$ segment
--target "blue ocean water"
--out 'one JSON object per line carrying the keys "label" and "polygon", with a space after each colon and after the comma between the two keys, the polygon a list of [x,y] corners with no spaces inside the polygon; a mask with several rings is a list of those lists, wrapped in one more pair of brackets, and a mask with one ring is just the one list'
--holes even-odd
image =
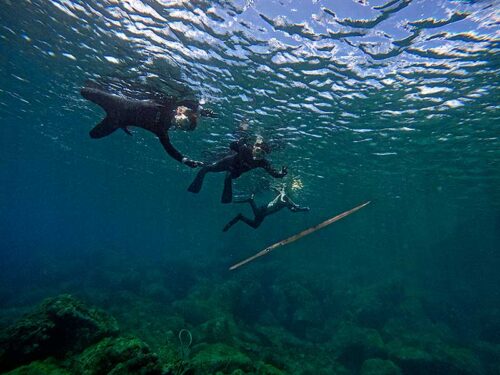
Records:
{"label": "blue ocean water", "polygon": [[[0,324],[5,328],[46,298],[68,293],[115,316],[123,332],[142,338],[168,364],[163,353],[178,345],[177,332],[188,328],[194,336],[188,365],[197,373],[376,374],[495,374],[500,372],[500,270],[499,6],[497,1],[402,0],[388,1],[313,1],[54,0],[0,0],[0,183]],[[224,234],[222,227],[239,212],[251,215],[246,205],[220,203],[223,174],[209,174],[198,196],[186,191],[196,172],[170,158],[153,135],[134,127],[132,138],[121,131],[96,141],[87,134],[104,116],[102,109],[80,97],[79,90],[90,81],[101,83],[111,91],[138,96],[158,92],[195,97],[220,115],[215,119],[203,119],[194,133],[170,132],[173,145],[191,158],[211,162],[227,154],[242,122],[253,136],[261,135],[274,146],[269,158],[275,167],[288,166],[289,173],[283,180],[295,202],[311,207],[310,213],[294,213],[284,210],[267,218],[257,231],[240,223]],[[228,267],[270,245],[370,199],[370,206],[334,224],[231,273]],[[242,198],[253,194],[260,205],[274,198],[271,187],[279,183],[262,171],[251,171],[234,182],[235,195]],[[206,359],[217,344],[246,356],[255,366],[240,366],[228,353],[226,368]]]}

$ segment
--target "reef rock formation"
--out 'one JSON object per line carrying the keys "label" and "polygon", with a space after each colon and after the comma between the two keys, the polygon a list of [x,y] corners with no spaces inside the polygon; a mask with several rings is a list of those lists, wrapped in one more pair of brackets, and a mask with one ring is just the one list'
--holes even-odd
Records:
{"label": "reef rock formation", "polygon": [[23,318],[0,334],[0,370],[5,371],[37,360],[41,360],[50,357],[60,357],[79,352],[88,346],[106,337],[115,335],[118,331],[118,327],[114,318],[99,310],[89,308],[68,294],[45,300],[37,309]]}

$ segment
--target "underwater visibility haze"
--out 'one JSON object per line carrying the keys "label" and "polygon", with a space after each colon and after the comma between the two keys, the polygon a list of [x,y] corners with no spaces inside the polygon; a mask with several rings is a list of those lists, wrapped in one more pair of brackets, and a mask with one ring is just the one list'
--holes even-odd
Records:
{"label": "underwater visibility haze", "polygon": [[[0,374],[404,374],[500,374],[500,50],[500,3],[495,0],[119,0],[0,0]],[[271,151],[266,157],[274,168],[288,167],[288,174],[280,180],[257,168],[232,181],[234,201],[254,198],[256,205],[265,205],[277,196],[275,190],[283,186],[294,203],[310,210],[297,212],[284,209],[267,217],[256,230],[240,221],[224,233],[223,227],[239,213],[253,218],[249,203],[220,204],[224,173],[208,173],[198,195],[187,191],[197,172],[170,157],[153,134],[135,126],[95,140],[88,133],[107,113],[79,93],[83,87],[97,87],[110,93],[143,100],[171,97],[198,101],[218,117],[200,117],[195,131],[169,130],[170,141],[185,157],[210,164],[231,153],[229,145],[243,134],[251,140],[262,138]],[[367,201],[371,204],[345,218],[232,271],[229,267],[265,248]]]}

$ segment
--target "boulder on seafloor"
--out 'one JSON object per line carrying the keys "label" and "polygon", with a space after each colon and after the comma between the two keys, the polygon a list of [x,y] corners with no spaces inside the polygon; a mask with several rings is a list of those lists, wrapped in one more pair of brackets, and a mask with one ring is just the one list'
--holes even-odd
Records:
{"label": "boulder on seafloor", "polygon": [[451,347],[442,343],[437,343],[432,346],[426,347],[420,343],[416,344],[404,343],[398,340],[396,340],[388,344],[390,358],[400,367],[405,375],[436,374],[463,375],[470,375],[483,373],[481,366],[478,360],[468,349],[456,347]]}
{"label": "boulder on seafloor", "polygon": [[369,287],[360,288],[353,294],[351,303],[348,308],[349,312],[358,325],[365,327],[378,329],[382,328],[389,319],[393,316],[399,316],[401,305],[405,300],[407,296],[404,286],[400,282],[392,281],[391,282],[383,283]]}
{"label": "boulder on seafloor", "polygon": [[118,327],[114,318],[99,310],[89,308],[79,301],[69,295],[63,295],[58,297],[46,299],[37,309],[0,333],[0,369],[6,371],[31,362],[49,357],[62,357],[69,354],[78,352],[105,337],[115,335],[118,331]]}
{"label": "boulder on seafloor", "polygon": [[223,315],[221,316],[210,320],[198,326],[193,330],[193,334],[197,342],[216,343],[232,344],[237,336],[238,334],[238,329],[232,317]]}
{"label": "boulder on seafloor", "polygon": [[300,338],[315,341],[318,336],[316,328],[321,328],[324,321],[323,311],[317,297],[312,292],[299,282],[292,280],[280,280],[272,288],[272,297],[275,308],[274,314],[276,319],[291,332]]}
{"label": "boulder on seafloor", "polygon": [[82,352],[74,361],[72,367],[72,374],[89,375],[97,375],[101,374],[116,375],[126,375],[130,374],[149,375],[158,375],[162,374],[161,366],[157,355],[151,352],[149,346],[137,338],[120,337],[116,338],[106,338]]}
{"label": "boulder on seafloor", "polygon": [[174,302],[173,305],[175,312],[184,318],[187,323],[194,325],[198,325],[216,317],[218,315],[214,306],[208,301],[202,299],[198,299],[190,296],[186,299]]}
{"label": "boulder on seafloor", "polygon": [[387,355],[384,343],[378,331],[373,329],[359,327],[349,322],[342,322],[338,329],[333,342],[333,345],[337,354],[337,360],[344,366],[357,372],[363,361],[372,358],[386,358]]}

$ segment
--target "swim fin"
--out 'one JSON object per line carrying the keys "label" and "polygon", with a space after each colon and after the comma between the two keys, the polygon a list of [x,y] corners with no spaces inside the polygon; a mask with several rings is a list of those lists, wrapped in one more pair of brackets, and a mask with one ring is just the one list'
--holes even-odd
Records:
{"label": "swim fin", "polygon": [[106,117],[106,118],[93,128],[89,133],[90,137],[95,139],[102,138],[109,135],[118,129],[119,127],[117,126],[115,121],[108,117]]}
{"label": "swim fin", "polygon": [[202,187],[203,182],[205,174],[204,169],[200,170],[191,184],[188,188],[188,191],[194,193],[199,193]]}

